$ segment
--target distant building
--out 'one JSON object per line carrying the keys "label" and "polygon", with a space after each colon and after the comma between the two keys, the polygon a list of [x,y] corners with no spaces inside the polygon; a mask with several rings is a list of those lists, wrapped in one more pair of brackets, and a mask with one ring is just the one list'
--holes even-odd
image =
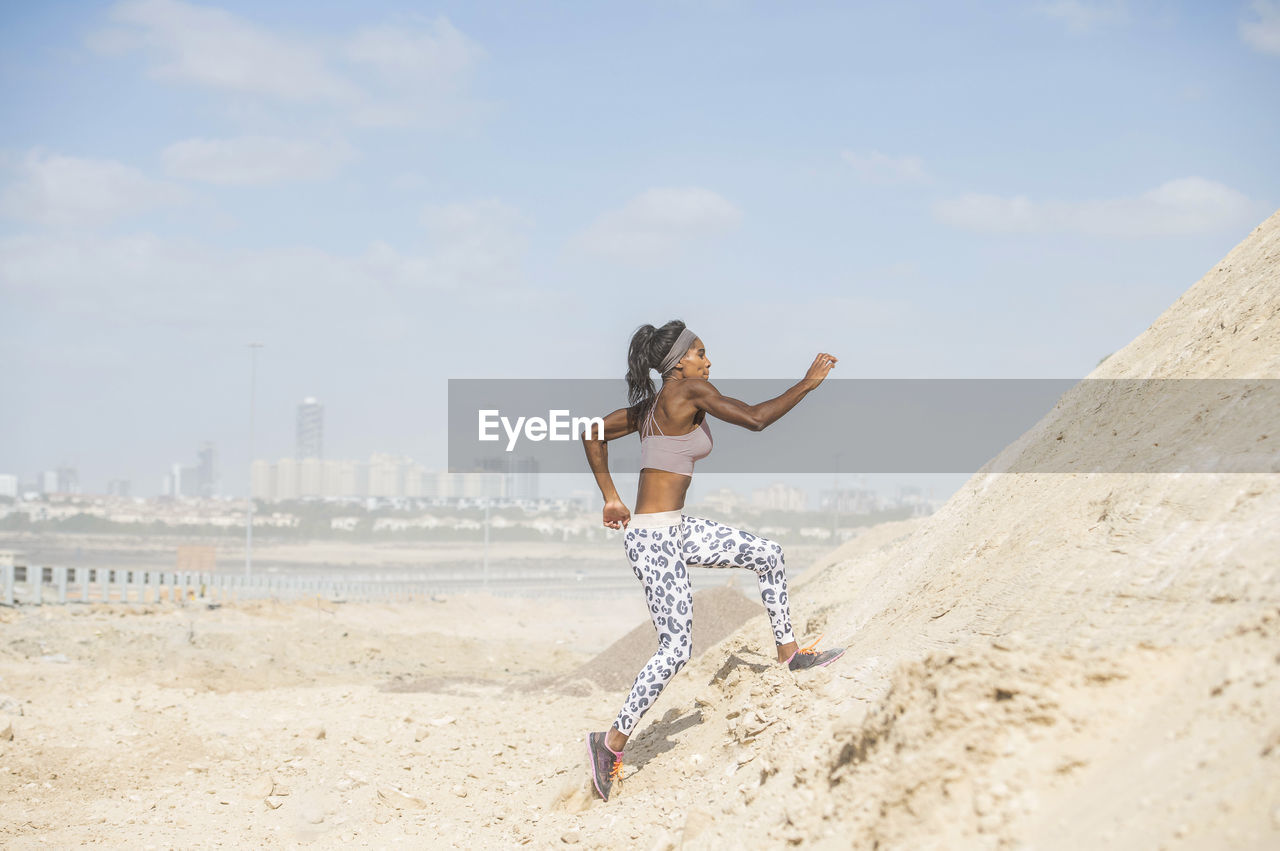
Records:
{"label": "distant building", "polygon": [[77,469],[64,466],[58,468],[56,472],[57,476],[57,486],[58,492],[66,494],[76,494],[80,493]]}
{"label": "distant building", "polygon": [[17,498],[19,486],[18,476],[9,474],[0,474],[0,497],[4,497]]}
{"label": "distant building", "polygon": [[276,490],[276,466],[264,460],[254,460],[251,466],[251,494],[253,499],[267,501],[274,501]]}
{"label": "distant building", "polygon": [[867,489],[855,488],[822,491],[820,504],[821,510],[850,514],[866,514],[874,512],[881,508],[881,501],[875,491]]}
{"label": "distant building", "polygon": [[171,467],[170,472],[165,475],[162,491],[162,495],[173,498],[181,497],[182,485],[182,465],[179,463],[174,463]]}
{"label": "distant building", "polygon": [[898,505],[910,508],[913,516],[923,516],[933,513],[934,508],[931,498],[927,498],[922,488],[914,486],[902,486],[899,490]]}
{"label": "distant building", "polygon": [[375,453],[370,458],[368,470],[368,497],[397,498],[405,496],[405,486],[412,463],[409,458],[383,453]]}
{"label": "distant building", "polygon": [[355,461],[283,458],[274,463],[256,459],[251,466],[251,494],[256,500],[279,501],[306,498],[342,499],[363,497],[374,499],[537,499],[537,465],[521,458],[504,467],[502,471],[455,473],[430,471],[408,457],[387,453],[374,453],[367,464]]}
{"label": "distant building", "polygon": [[283,458],[275,463],[256,459],[251,466],[251,491],[253,498],[268,501],[308,498],[342,498],[362,496],[366,490],[363,464],[353,461],[324,461],[313,458],[305,459]]}
{"label": "distant building", "polygon": [[107,496],[131,497],[131,483],[129,479],[110,479],[107,484]]}
{"label": "distant building", "polygon": [[216,446],[211,442],[205,442],[197,453],[198,463],[194,470],[192,495],[207,498],[215,497],[218,492],[216,453]]}
{"label": "distant building", "polygon": [[412,498],[424,498],[428,496],[426,492],[428,472],[421,464],[411,463],[405,473],[404,496]]}
{"label": "distant building", "polygon": [[736,492],[728,488],[721,488],[707,494],[701,501],[701,505],[713,511],[722,512],[732,512],[745,507],[745,500]]}
{"label": "distant building", "polygon": [[506,473],[506,496],[511,499],[530,500],[537,500],[539,493],[538,485],[540,477],[539,466],[535,458],[513,457]]}
{"label": "distant building", "polygon": [[299,465],[298,460],[291,458],[283,458],[275,465],[276,471],[274,495],[274,500],[294,500],[300,497],[300,485]]}
{"label": "distant building", "polygon": [[64,466],[53,470],[45,471],[39,475],[38,482],[39,490],[44,494],[76,494],[80,492],[77,469]]}
{"label": "distant building", "polygon": [[461,491],[454,496],[471,498],[499,499],[505,497],[506,476],[483,473],[464,473],[459,475],[454,479],[455,489]]}
{"label": "distant building", "polygon": [[423,498],[444,499],[459,495],[462,489],[460,484],[461,478],[460,474],[445,472],[439,472],[423,471],[420,477],[420,485]]}
{"label": "distant building", "polygon": [[356,461],[331,460],[323,462],[321,489],[320,496],[332,498],[363,496],[368,486],[364,480],[365,466]]}
{"label": "distant building", "polygon": [[[502,477],[495,493],[485,494],[509,499],[536,500],[538,496],[539,466],[536,459],[522,456],[508,456],[506,457],[492,457],[478,460],[478,465],[485,474],[498,474]],[[496,486],[490,482],[485,490],[494,491]]]}
{"label": "distant building", "polygon": [[752,494],[752,506],[759,509],[795,512],[805,511],[808,506],[808,495],[804,490],[786,485],[778,481],[763,488],[755,489]]}
{"label": "distant building", "polygon": [[323,496],[323,485],[324,463],[319,457],[300,458],[298,464],[298,496],[303,497],[318,497]]}
{"label": "distant building", "polygon": [[210,498],[217,495],[217,479],[216,446],[211,442],[204,442],[197,452],[197,463],[193,466],[185,466],[175,462],[164,478],[162,495],[174,498],[184,497],[195,498]]}
{"label": "distant building", "polygon": [[308,397],[299,404],[297,410],[296,435],[296,458],[300,460],[312,458],[323,459],[323,407],[315,397]]}

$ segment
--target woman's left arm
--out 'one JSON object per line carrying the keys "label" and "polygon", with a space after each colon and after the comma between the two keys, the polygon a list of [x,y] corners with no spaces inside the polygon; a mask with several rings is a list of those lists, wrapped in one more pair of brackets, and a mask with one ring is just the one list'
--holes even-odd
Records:
{"label": "woman's left arm", "polygon": [[588,462],[604,499],[604,525],[615,529],[625,527],[630,519],[630,512],[622,501],[617,491],[608,468],[608,456],[607,441],[633,433],[636,429],[630,409],[624,408],[615,411],[603,418],[604,423],[603,438],[593,434],[589,427],[583,438],[583,443]]}

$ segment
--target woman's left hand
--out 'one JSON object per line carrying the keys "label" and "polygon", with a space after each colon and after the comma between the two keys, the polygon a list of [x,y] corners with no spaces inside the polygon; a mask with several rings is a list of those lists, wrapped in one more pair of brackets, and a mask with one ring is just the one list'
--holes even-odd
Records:
{"label": "woman's left hand", "polygon": [[626,527],[630,520],[631,515],[629,509],[620,501],[610,501],[605,503],[603,514],[604,525],[610,528],[617,529]]}

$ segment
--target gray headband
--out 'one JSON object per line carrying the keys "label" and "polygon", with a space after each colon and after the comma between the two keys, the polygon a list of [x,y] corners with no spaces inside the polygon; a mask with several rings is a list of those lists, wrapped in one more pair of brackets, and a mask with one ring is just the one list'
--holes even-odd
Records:
{"label": "gray headband", "polygon": [[676,366],[683,358],[697,338],[696,334],[686,327],[677,338],[658,368],[659,374],[664,375]]}

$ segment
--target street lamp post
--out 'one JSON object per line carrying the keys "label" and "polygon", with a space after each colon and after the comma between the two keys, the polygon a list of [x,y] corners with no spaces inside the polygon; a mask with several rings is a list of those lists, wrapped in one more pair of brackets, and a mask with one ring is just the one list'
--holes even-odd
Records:
{"label": "street lamp post", "polygon": [[840,454],[835,454],[833,460],[833,479],[832,502],[832,539],[833,545],[838,545],[839,541],[839,480],[840,458]]}
{"label": "street lamp post", "polygon": [[489,585],[489,548],[490,526],[490,498],[484,497],[484,504],[483,535],[483,564],[482,573],[483,585],[487,589]]}
{"label": "street lamp post", "polygon": [[258,349],[262,348],[263,344],[254,342],[247,345],[251,351],[251,386],[249,436],[249,456],[250,468],[249,473],[248,506],[246,525],[245,577],[249,577],[252,573],[252,547],[253,521],[255,504],[253,490],[253,466],[255,449],[254,445],[256,388],[256,359]]}

